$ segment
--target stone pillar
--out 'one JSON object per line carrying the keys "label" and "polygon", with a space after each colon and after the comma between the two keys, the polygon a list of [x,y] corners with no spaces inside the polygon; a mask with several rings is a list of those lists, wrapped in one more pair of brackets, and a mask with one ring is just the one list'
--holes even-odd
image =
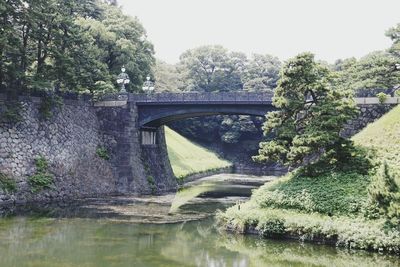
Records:
{"label": "stone pillar", "polygon": [[142,158],[146,173],[146,177],[153,193],[161,193],[165,192],[174,191],[177,189],[177,182],[172,170],[169,159],[165,137],[164,126],[157,128],[156,135],[156,144],[150,145],[142,145]]}
{"label": "stone pillar", "polygon": [[141,138],[141,133],[137,125],[138,116],[137,107],[134,102],[129,102],[125,107],[105,107],[99,108],[97,113],[99,118],[104,143],[110,153],[110,160],[117,183],[117,188],[119,193],[128,194],[132,193],[137,194],[154,194],[176,190],[176,180],[173,174],[169,161],[163,127],[157,129],[156,134],[157,143],[153,145],[142,145]]}

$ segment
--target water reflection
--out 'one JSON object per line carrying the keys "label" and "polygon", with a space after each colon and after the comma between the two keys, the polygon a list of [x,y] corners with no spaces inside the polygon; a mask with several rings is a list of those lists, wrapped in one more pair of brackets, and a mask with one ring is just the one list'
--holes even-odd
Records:
{"label": "water reflection", "polygon": [[[398,257],[358,251],[348,251],[325,246],[321,246],[292,242],[264,240],[254,236],[234,235],[219,231],[215,226],[213,217],[208,216],[218,207],[222,208],[230,205],[236,201],[236,196],[212,198],[205,191],[190,199],[184,193],[185,201],[174,214],[169,214],[171,204],[174,199],[173,195],[169,196],[140,198],[129,197],[106,199],[94,199],[72,204],[65,204],[53,207],[30,209],[28,214],[22,208],[7,212],[8,216],[0,220],[0,267],[18,266],[69,266],[99,267],[106,266],[140,266],[208,266],[221,267],[236,266],[240,267],[257,266],[400,266]],[[212,188],[214,194],[221,190],[220,185]],[[230,181],[226,186],[239,185]]]}

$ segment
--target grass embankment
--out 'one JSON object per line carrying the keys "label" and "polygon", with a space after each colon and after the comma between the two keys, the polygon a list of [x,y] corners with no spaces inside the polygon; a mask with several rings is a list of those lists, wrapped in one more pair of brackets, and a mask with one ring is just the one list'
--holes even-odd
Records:
{"label": "grass embankment", "polygon": [[[239,232],[257,232],[265,237],[280,238],[295,238],[302,240],[330,243],[351,248],[385,251],[400,253],[400,231],[394,227],[389,227],[384,216],[373,220],[367,216],[370,185],[373,180],[372,176],[364,175],[354,172],[333,172],[317,177],[302,177],[293,172],[275,181],[264,185],[254,192],[250,200],[244,204],[233,206],[223,213],[218,214],[219,222],[226,228]],[[375,149],[379,159],[387,161],[392,169],[400,169],[400,105],[379,120],[367,127],[353,138],[356,144]]]}
{"label": "grass embankment", "polygon": [[227,167],[231,166],[231,163],[225,160],[220,159],[216,154],[190,141],[169,128],[165,126],[166,141],[168,149],[168,154],[175,176],[180,180],[184,180],[184,178],[190,175]]}
{"label": "grass embankment", "polygon": [[[385,115],[383,117],[372,124],[370,124],[359,133],[352,138],[356,144],[376,150],[379,158],[388,162],[390,166],[400,171],[400,104],[398,106]],[[399,176],[397,182],[399,185],[400,183]]]}

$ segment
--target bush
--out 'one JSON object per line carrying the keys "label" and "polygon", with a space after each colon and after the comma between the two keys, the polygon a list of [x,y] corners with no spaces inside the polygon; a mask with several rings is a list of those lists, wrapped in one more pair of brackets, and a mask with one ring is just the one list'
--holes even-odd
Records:
{"label": "bush", "polygon": [[386,94],[382,92],[378,93],[376,96],[378,97],[379,101],[381,104],[385,103],[389,96],[389,95]]}
{"label": "bush", "polygon": [[16,181],[12,178],[0,172],[0,188],[7,193],[9,193],[16,192],[17,188]]}
{"label": "bush", "polygon": [[1,108],[0,109],[0,123],[15,123],[19,122],[23,120],[23,118],[21,114],[22,107],[20,102],[14,101],[10,101],[12,102],[8,102]]}
{"label": "bush", "polygon": [[393,226],[399,226],[400,222],[400,194],[398,185],[396,184],[395,177],[398,174],[390,168],[388,164],[384,162],[381,167],[379,171],[374,176],[372,181],[368,189],[368,204],[366,209],[365,214],[368,218],[380,218],[383,214],[383,217],[387,219],[387,222]]}
{"label": "bush", "polygon": [[41,103],[39,107],[39,114],[41,114],[42,118],[46,120],[52,118],[53,114],[54,108],[59,108],[62,106],[63,102],[61,97],[54,95],[50,95],[52,96],[47,96],[43,97]]}
{"label": "bush", "polygon": [[262,222],[261,222],[257,225],[257,229],[262,236],[266,237],[270,237],[277,238],[285,234],[285,222],[283,219],[277,218],[268,218],[268,219]]}
{"label": "bush", "polygon": [[103,147],[98,147],[96,150],[96,155],[101,158],[105,160],[109,160],[110,158],[109,154],[107,149]]}
{"label": "bush", "polygon": [[48,189],[52,187],[53,182],[53,175],[49,173],[48,169],[49,167],[47,160],[42,156],[39,157],[35,159],[36,171],[35,175],[28,177],[28,182],[31,187],[31,191],[34,193],[38,192],[44,189]]}

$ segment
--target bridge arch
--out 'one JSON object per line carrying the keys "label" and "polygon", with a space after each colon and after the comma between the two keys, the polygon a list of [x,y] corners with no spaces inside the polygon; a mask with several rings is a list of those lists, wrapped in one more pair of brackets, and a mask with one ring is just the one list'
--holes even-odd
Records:
{"label": "bridge arch", "polygon": [[245,115],[264,116],[266,113],[275,109],[272,105],[272,96],[270,93],[258,92],[238,92],[232,93],[223,92],[219,93],[195,93],[173,94],[175,93],[151,95],[146,96],[140,95],[140,100],[137,95],[131,95],[128,101],[134,102],[137,107],[138,115],[138,127],[142,129],[149,128],[157,128],[168,123],[188,118],[215,115]]}
{"label": "bridge arch", "polygon": [[138,123],[140,128],[144,128],[151,127],[156,128],[171,122],[196,117],[218,115],[244,115],[265,116],[266,113],[274,109],[271,105],[248,105],[244,104],[240,105],[222,104],[211,104],[205,105],[193,104],[181,105],[172,104],[168,105],[152,105],[140,106],[138,107],[139,113]]}

